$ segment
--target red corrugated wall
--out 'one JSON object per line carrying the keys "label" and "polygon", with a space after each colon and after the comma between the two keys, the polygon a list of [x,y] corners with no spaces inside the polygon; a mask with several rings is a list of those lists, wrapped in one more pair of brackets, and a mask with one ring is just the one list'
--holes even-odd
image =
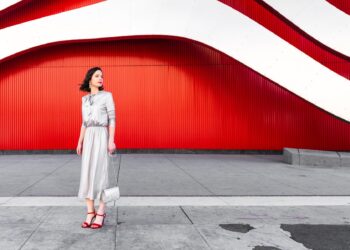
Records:
{"label": "red corrugated wall", "polygon": [[0,64],[0,150],[45,149],[75,149],[81,127],[81,96],[86,93],[79,92],[78,86],[88,68],[97,65],[103,67],[105,80],[105,89],[113,93],[116,105],[117,125],[115,139],[118,149],[230,149],[253,150],[279,150],[285,147],[294,147],[333,150],[350,150],[350,124],[339,119],[323,111],[303,100],[233,59],[202,45],[168,38],[170,39],[147,39],[64,44],[38,49],[11,59]]}

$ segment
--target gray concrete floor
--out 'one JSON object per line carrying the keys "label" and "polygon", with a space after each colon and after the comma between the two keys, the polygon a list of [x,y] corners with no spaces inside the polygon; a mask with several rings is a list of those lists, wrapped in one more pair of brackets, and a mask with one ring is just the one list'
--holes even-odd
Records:
{"label": "gray concrete floor", "polygon": [[[199,205],[169,204],[156,205],[152,203],[141,205],[117,203],[107,207],[106,225],[102,229],[96,230],[79,228],[85,217],[85,204],[71,202],[77,195],[79,185],[81,157],[77,155],[59,155],[0,155],[0,249],[204,249],[350,249],[350,206],[347,202],[350,195],[350,168],[293,166],[283,163],[281,155],[184,154],[122,154],[119,184],[122,198],[126,199],[136,197],[154,199],[158,197],[172,198],[177,197],[188,197],[189,201],[196,201]],[[235,203],[237,197],[258,199],[262,197],[267,199],[282,196],[288,197],[290,203],[259,206]],[[334,196],[345,202],[341,205],[328,204],[321,206],[292,202],[300,196],[320,199]],[[207,205],[207,199],[226,197],[234,199],[232,203]],[[48,205],[47,200],[62,197],[61,203],[57,205]],[[29,199],[28,203],[12,203],[7,201],[17,199]]]}

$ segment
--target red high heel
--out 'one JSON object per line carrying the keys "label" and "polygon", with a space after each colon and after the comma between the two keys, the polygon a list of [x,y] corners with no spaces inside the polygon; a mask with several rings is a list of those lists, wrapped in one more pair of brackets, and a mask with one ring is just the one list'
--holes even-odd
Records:
{"label": "red high heel", "polygon": [[[103,216],[102,224],[94,223],[91,224],[90,228],[92,229],[96,229],[101,228],[104,224],[104,220],[106,216],[106,213],[102,214],[100,214],[96,213],[96,216]],[[92,227],[95,226],[97,227]]]}
{"label": "red high heel", "polygon": [[87,228],[91,226],[92,224],[91,223],[96,216],[97,212],[96,214],[96,211],[92,211],[94,212],[89,212],[86,214],[94,214],[94,215],[91,219],[90,224],[85,221],[82,223],[81,227],[83,228]]}

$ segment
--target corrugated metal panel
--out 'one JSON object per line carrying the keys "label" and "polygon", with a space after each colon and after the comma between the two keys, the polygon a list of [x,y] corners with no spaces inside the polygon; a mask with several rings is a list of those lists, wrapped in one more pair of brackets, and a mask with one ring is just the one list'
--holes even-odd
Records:
{"label": "corrugated metal panel", "polygon": [[86,93],[79,93],[78,85],[89,67],[100,65],[104,71],[106,90],[113,92],[117,111],[117,126],[115,140],[118,148],[223,149],[252,149],[277,150],[288,147],[313,148],[331,150],[350,150],[350,125],[328,114],[287,91],[238,62],[222,54],[200,45],[184,41],[154,40],[136,40],[57,45],[35,51],[10,60],[1,64],[0,73],[2,77],[0,81],[0,149],[75,149],[81,127],[81,96]]}
{"label": "corrugated metal panel", "polygon": [[[81,122],[80,98],[84,93],[79,93],[78,86],[88,68],[97,65],[103,66],[106,89],[114,94],[117,111],[116,143],[118,148],[164,148],[215,149],[280,149],[284,147],[296,147],[335,150],[350,150],[350,125],[322,111],[236,61],[222,54],[200,45],[182,41],[158,40],[135,40],[112,42],[100,42],[53,46],[28,53],[1,64],[0,97],[0,149],[75,149],[79,135]],[[298,31],[264,6],[255,1],[225,0],[226,3],[257,21],[336,72],[348,78],[350,70],[348,59],[332,53]],[[0,12],[0,28],[7,26],[97,2],[97,0],[63,1],[53,4],[48,1],[26,1],[15,11]]]}

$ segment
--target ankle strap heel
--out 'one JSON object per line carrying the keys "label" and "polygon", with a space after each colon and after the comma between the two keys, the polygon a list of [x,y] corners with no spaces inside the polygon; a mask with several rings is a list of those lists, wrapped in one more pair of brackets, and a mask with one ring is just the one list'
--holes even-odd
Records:
{"label": "ankle strap heel", "polygon": [[92,222],[96,216],[97,212],[96,214],[96,211],[91,211],[93,212],[87,212],[87,214],[93,214],[95,215],[91,218],[90,225],[88,222],[84,221],[81,226],[83,228],[87,228],[91,227],[92,223]]}
{"label": "ankle strap heel", "polygon": [[106,218],[106,213],[102,214],[100,214],[96,213],[96,216],[102,216],[103,218],[102,222],[101,224],[95,223],[95,222],[91,224],[90,228],[95,229],[101,228],[104,224],[105,216]]}

